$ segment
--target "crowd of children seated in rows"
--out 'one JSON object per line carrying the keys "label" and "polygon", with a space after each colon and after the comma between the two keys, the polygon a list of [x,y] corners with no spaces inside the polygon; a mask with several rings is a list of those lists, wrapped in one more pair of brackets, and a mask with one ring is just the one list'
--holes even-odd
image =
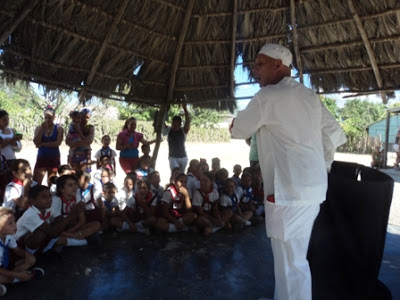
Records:
{"label": "crowd of children seated in rows", "polygon": [[[75,172],[69,165],[61,165],[58,170],[58,176],[50,178],[50,187],[33,182],[30,163],[24,159],[16,159],[10,168],[11,180],[4,188],[3,204],[0,210],[0,283],[29,280],[43,273],[41,269],[31,269],[35,261],[35,256],[47,251],[55,246],[79,246],[86,245],[89,236],[115,230],[148,234],[155,233],[188,231],[207,236],[221,229],[229,230],[242,228],[260,221],[264,212],[262,182],[259,169],[242,169],[240,165],[234,165],[233,176],[229,178],[229,171],[219,166],[220,162],[218,158],[213,158],[211,171],[205,159],[191,159],[186,175],[177,169],[171,172],[170,182],[164,187],[160,184],[160,173],[150,168],[152,162],[147,145],[142,150],[144,154],[139,160],[139,168],[134,172],[128,173],[122,182],[114,182],[115,156],[112,151],[104,154],[100,149],[95,155],[98,169],[92,174],[86,171]],[[9,250],[22,260],[17,264],[8,265]],[[5,293],[6,287],[0,284],[0,294]]]}

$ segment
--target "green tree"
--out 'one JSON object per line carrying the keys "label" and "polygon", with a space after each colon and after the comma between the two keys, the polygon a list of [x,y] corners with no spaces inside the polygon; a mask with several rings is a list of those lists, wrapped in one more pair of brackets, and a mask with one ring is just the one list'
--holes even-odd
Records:
{"label": "green tree", "polygon": [[363,146],[361,141],[367,136],[366,128],[369,125],[385,118],[386,116],[386,107],[381,103],[375,103],[367,101],[362,101],[358,99],[347,100],[343,108],[340,109],[340,115],[342,119],[342,123],[341,124],[344,131],[348,140],[346,144],[347,150],[359,152],[363,150],[367,150]]}

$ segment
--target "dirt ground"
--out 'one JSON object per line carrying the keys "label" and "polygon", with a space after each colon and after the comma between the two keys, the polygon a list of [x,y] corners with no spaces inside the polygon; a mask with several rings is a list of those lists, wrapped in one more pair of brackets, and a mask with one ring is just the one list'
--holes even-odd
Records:
{"label": "dirt ground", "polygon": [[[243,168],[249,165],[248,156],[249,152],[249,148],[244,140],[232,140],[228,143],[187,143],[186,148],[189,159],[198,158],[196,159],[205,158],[211,165],[211,159],[215,157],[220,158],[222,167],[226,168],[231,176],[234,164],[240,164]],[[382,170],[396,180],[395,185],[390,215],[389,218],[389,224],[400,226],[400,171],[392,169]],[[156,166],[156,170],[160,172],[162,185],[168,184],[170,172],[168,158],[168,146],[165,140],[161,145]],[[358,163],[366,166],[370,166],[371,156],[367,155],[347,153],[336,153],[335,160]],[[18,158],[24,158],[29,160],[33,169],[36,157],[36,149],[32,142],[24,141],[22,151],[16,154]],[[122,186],[124,173],[117,162],[117,172],[115,182],[118,187]],[[61,147],[61,164],[66,163],[68,148],[64,143]],[[395,158],[395,153],[389,153],[387,166],[392,166]],[[102,146],[98,144],[92,146],[93,154]]]}

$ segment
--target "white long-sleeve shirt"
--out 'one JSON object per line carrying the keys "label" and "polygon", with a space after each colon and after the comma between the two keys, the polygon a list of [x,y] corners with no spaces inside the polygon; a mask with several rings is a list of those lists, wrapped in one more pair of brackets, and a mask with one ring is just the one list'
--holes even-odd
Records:
{"label": "white long-sleeve shirt", "polygon": [[239,112],[231,128],[232,137],[246,139],[257,133],[257,146],[264,185],[265,195],[275,194],[275,204],[290,206],[314,204],[320,203],[325,200],[327,185],[327,168],[332,162],[336,148],[346,141],[345,135],[336,120],[321,102],[317,95],[311,90],[289,77],[285,77],[279,83],[263,87],[251,100],[245,110]]}

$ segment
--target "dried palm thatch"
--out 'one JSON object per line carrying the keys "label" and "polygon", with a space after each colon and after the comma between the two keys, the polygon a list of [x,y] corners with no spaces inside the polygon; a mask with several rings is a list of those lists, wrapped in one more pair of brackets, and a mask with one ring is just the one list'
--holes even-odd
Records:
{"label": "dried palm thatch", "polygon": [[165,106],[184,96],[193,105],[232,110],[235,106],[234,90],[237,85],[234,76],[234,68],[239,64],[250,70],[259,49],[266,42],[280,43],[289,47],[294,54],[294,64],[301,80],[304,74],[309,74],[312,86],[322,93],[346,91],[358,94],[373,93],[382,93],[383,101],[387,101],[386,93],[391,93],[400,88],[400,2],[396,0],[366,0],[362,1],[346,0],[272,0],[268,1],[250,0],[123,0],[116,1],[98,0],[2,0],[0,4],[0,62],[1,76],[13,79],[21,79],[39,83],[50,89],[65,89],[79,92],[81,101],[96,96],[156,106]]}

